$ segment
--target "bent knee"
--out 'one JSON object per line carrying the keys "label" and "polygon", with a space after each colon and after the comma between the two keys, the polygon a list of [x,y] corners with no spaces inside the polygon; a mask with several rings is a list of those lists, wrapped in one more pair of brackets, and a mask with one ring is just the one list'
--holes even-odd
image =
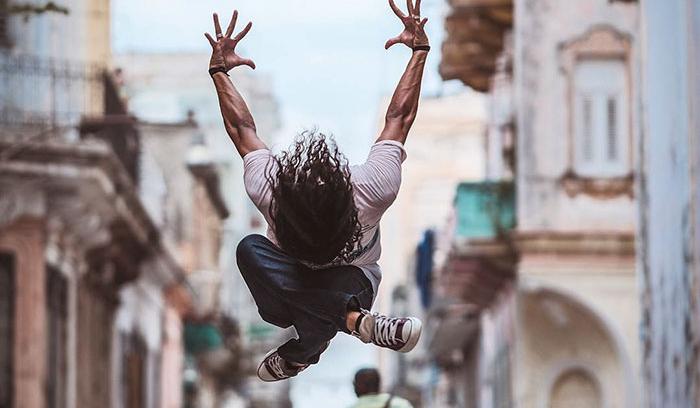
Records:
{"label": "bent knee", "polygon": [[243,238],[239,243],[236,249],[236,256],[237,262],[239,266],[246,265],[252,265],[255,263],[256,255],[256,251],[260,244],[265,242],[266,238],[260,235],[256,234],[252,234]]}

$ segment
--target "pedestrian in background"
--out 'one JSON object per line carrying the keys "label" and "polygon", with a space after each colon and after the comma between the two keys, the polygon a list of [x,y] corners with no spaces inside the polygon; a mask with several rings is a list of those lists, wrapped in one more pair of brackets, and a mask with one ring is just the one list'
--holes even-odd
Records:
{"label": "pedestrian in background", "polygon": [[358,371],[355,375],[353,383],[356,395],[358,396],[357,402],[349,408],[413,408],[412,404],[408,401],[404,399],[388,393],[380,393],[381,383],[379,372],[373,368],[365,368]]}

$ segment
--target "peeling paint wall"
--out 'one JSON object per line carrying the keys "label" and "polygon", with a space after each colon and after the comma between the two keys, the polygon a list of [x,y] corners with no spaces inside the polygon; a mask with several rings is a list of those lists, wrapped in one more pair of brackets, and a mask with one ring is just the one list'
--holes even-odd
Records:
{"label": "peeling paint wall", "polygon": [[639,261],[643,315],[642,332],[646,407],[700,407],[700,287],[699,232],[698,167],[700,160],[698,140],[700,134],[699,115],[700,85],[698,79],[700,51],[698,40],[700,33],[700,0],[670,0],[666,1],[641,1],[645,45],[642,53],[643,97],[643,125],[640,149],[640,242]]}

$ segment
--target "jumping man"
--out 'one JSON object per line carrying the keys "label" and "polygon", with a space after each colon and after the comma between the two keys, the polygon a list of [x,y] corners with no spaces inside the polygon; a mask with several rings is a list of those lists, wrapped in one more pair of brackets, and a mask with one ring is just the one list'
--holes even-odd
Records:
{"label": "jumping man", "polygon": [[396,318],[370,312],[381,278],[381,271],[377,263],[381,252],[379,224],[381,217],[396,198],[401,182],[401,166],[406,157],[404,146],[410,129],[416,117],[424,68],[430,45],[424,30],[427,20],[420,17],[420,0],[407,0],[408,15],[404,14],[393,1],[388,0],[392,9],[406,28],[399,36],[388,41],[385,48],[401,43],[412,49],[413,54],[389,105],[384,128],[363,165],[350,166],[333,141],[315,132],[304,132],[289,150],[275,157],[257,135],[254,121],[245,102],[226,73],[235,67],[245,65],[255,69],[253,61],[240,57],[234,49],[252,28],[251,22],[237,35],[233,36],[238,14],[235,10],[226,32],[222,34],[218,16],[214,14],[216,40],[206,33],[213,50],[209,71],[215,85],[226,130],[244,161],[244,183],[249,196],[268,222],[267,237],[252,234],[242,240],[237,249],[237,263],[264,320],[282,328],[295,327],[298,337],[268,353],[258,368],[258,376],[265,381],[277,381],[295,376],[309,366],[316,363],[338,331],[354,335],[362,341],[401,352],[407,352],[414,348],[421,334],[421,321],[414,317]]}

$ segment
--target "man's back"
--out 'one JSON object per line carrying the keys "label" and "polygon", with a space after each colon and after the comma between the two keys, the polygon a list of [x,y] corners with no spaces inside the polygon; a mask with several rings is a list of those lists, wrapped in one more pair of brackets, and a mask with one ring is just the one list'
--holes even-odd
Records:
{"label": "man's back", "polygon": [[[349,408],[384,408],[390,396],[388,393],[383,393],[381,394],[375,394],[365,395],[359,398],[357,402]],[[413,408],[410,402],[400,397],[394,396],[391,401],[390,408]]]}

